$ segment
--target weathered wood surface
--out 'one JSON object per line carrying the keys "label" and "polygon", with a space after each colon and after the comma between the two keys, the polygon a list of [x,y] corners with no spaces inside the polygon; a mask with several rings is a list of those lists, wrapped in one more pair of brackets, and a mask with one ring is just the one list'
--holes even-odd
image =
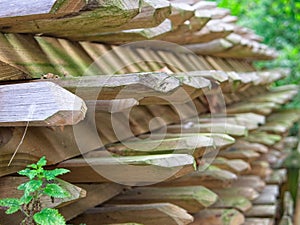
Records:
{"label": "weathered wood surface", "polygon": [[72,175],[67,174],[61,177],[64,179],[71,182],[86,183],[111,182],[113,181],[124,184],[129,184],[133,186],[145,184],[151,184],[180,177],[194,171],[194,161],[193,156],[181,154],[170,154],[147,156],[113,157],[108,153],[104,154],[96,152],[91,152],[87,158],[81,158],[68,160],[59,164],[58,167],[68,168],[72,171]]}
{"label": "weathered wood surface", "polygon": [[[107,145],[105,146],[107,150],[115,154],[122,155],[144,155],[166,153],[184,153],[192,155],[196,157],[203,155],[207,147],[214,147],[215,144],[214,139],[205,135],[194,135],[179,137],[174,136],[174,137],[164,134],[160,135],[152,134],[146,139],[142,139],[130,141],[125,141],[121,143]],[[142,138],[145,136],[141,136]]]}
{"label": "weathered wood surface", "polygon": [[172,24],[174,27],[175,28],[180,25],[184,23],[184,22],[192,17],[193,17],[195,8],[184,2],[175,3],[177,2],[171,2],[171,11],[172,11],[169,17],[168,17],[172,22]]}
{"label": "weathered wood surface", "polygon": [[274,220],[273,219],[263,218],[246,218],[245,221],[244,225],[272,225],[274,224]]}
{"label": "weathered wood surface", "polygon": [[136,99],[132,98],[128,98],[130,99],[123,99],[103,100],[86,100],[85,102],[89,110],[90,109],[94,109],[96,113],[97,112],[108,112],[112,113],[121,112],[130,109],[134,106],[139,105],[139,103]]}
{"label": "weathered wood surface", "polygon": [[70,223],[78,224],[82,223],[86,223],[90,225],[116,223],[124,223],[135,222],[147,225],[167,224],[170,225],[185,225],[189,224],[193,221],[193,217],[181,208],[175,205],[167,203],[159,203],[155,204],[149,204],[127,205],[105,205],[102,207],[98,207],[87,211],[83,214],[76,218],[70,221]]}
{"label": "weathered wood surface", "polygon": [[201,185],[205,187],[210,189],[215,188],[225,188],[230,186],[237,180],[237,176],[235,174],[225,170],[222,170],[216,167],[212,166],[210,166],[207,170],[201,171],[197,171],[189,174],[177,179],[156,184],[154,185],[157,186],[173,187],[178,186],[190,186]]}
{"label": "weathered wood surface", "polygon": [[245,219],[242,213],[241,214],[238,210],[232,209],[207,209],[201,211],[194,215],[194,221],[189,225],[199,225],[197,224],[206,225],[241,225],[244,223]]}
{"label": "weathered wood surface", "polygon": [[224,120],[224,123],[220,122],[215,122],[213,118],[211,122],[212,123],[201,123],[201,121],[198,122],[200,123],[193,123],[189,122],[185,124],[175,125],[169,125],[167,128],[167,132],[174,133],[184,132],[185,133],[210,133],[208,132],[217,133],[222,133],[234,136],[246,136],[248,132],[247,131],[246,127],[238,125],[231,124]]}
{"label": "weathered wood surface", "polygon": [[242,212],[244,212],[248,210],[252,207],[251,201],[250,201],[246,198],[242,196],[237,195],[231,196],[225,196],[219,195],[219,199],[218,200],[211,208],[231,208],[236,209]]}
{"label": "weathered wood surface", "polygon": [[253,188],[259,192],[262,192],[264,189],[266,185],[266,184],[260,177],[252,175],[246,175],[248,176],[243,175],[245,176],[239,176],[237,180],[234,183],[233,181],[232,187],[249,187]]}
{"label": "weathered wood surface", "polygon": [[0,126],[24,126],[28,123],[29,126],[58,126],[73,125],[84,119],[87,108],[83,100],[58,86],[50,82],[45,82],[43,83],[29,83],[9,85],[2,85],[0,88],[0,103],[2,106],[0,112]]}
{"label": "weathered wood surface", "polygon": [[260,154],[252,150],[242,150],[236,149],[233,147],[230,148],[220,152],[219,155],[221,157],[223,157],[229,159],[241,159],[247,162],[251,162],[259,158],[260,156]]}
{"label": "weathered wood surface", "polygon": [[250,187],[231,187],[227,188],[223,188],[225,189],[217,188],[211,190],[217,194],[223,196],[233,196],[237,195],[242,196],[252,201],[260,196],[260,193],[255,190],[254,188]]}
{"label": "weathered wood surface", "polygon": [[123,186],[118,184],[113,183],[109,184],[105,184],[79,184],[77,185],[87,191],[86,197],[79,200],[71,204],[64,206],[59,209],[60,213],[65,217],[67,221],[74,218],[89,209],[103,203],[117,195],[123,190]]}
{"label": "weathered wood surface", "polygon": [[221,169],[223,169],[232,172],[236,174],[240,174],[243,172],[249,171],[250,169],[250,164],[242,160],[238,159],[232,160],[228,160],[224,158],[220,157],[216,157],[212,162],[212,166],[213,165]]}
{"label": "weathered wood surface", "polygon": [[[68,10],[62,14],[65,3],[60,6],[58,2],[52,9],[53,13],[49,12],[49,5],[48,7],[48,11],[40,12],[44,14],[35,16],[31,14],[35,11],[26,13],[20,17],[0,18],[1,29],[0,30],[6,32],[29,33],[41,33],[59,37],[66,37],[78,40],[79,30],[87,36],[91,36],[103,32],[110,32],[128,29],[152,27],[158,25],[169,15],[171,10],[169,2],[165,1],[160,1],[150,0],[139,2],[141,1],[126,1],[126,2],[116,0],[112,1],[105,1],[93,3],[85,3],[83,0],[80,6],[73,9]],[[22,7],[22,4],[18,6]]]}
{"label": "weathered wood surface", "polygon": [[76,93],[80,97],[86,100],[95,100],[96,97],[100,100],[108,100],[130,98],[134,98],[139,100],[147,96],[154,96],[165,95],[173,91],[179,87],[180,83],[178,79],[165,73],[153,72],[148,73],[137,73],[133,74],[113,75],[89,76],[82,78],[70,78],[51,80],[53,82],[65,88],[70,91]]}
{"label": "weathered wood surface", "polygon": [[101,33],[92,35],[93,36],[88,36],[83,33],[82,33],[80,37],[79,35],[76,36],[76,40],[93,41],[110,44],[114,44],[118,45],[128,43],[135,41],[143,41],[157,38],[166,33],[172,31],[172,25],[171,20],[167,19],[155,27],[147,28],[143,28],[128,30],[124,30],[117,32],[106,32],[102,34]]}
{"label": "weathered wood surface", "polygon": [[218,196],[207,188],[199,186],[187,186],[185,187],[146,187],[134,188],[125,192],[109,201],[108,204],[134,204],[157,203],[162,203],[166,202],[174,204],[186,210],[190,213],[195,213],[214,204],[217,200]]}
{"label": "weathered wood surface", "polygon": [[257,217],[270,218],[274,218],[276,214],[276,205],[254,205],[251,209],[246,212],[245,211],[245,216],[250,217]]}

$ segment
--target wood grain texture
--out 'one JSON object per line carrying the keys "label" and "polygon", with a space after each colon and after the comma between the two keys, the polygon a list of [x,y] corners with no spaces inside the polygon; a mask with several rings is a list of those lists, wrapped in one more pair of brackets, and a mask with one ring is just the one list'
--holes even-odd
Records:
{"label": "wood grain texture", "polygon": [[174,204],[186,210],[191,213],[195,213],[205,208],[210,206],[216,202],[219,197],[214,193],[208,189],[200,186],[187,186],[185,187],[144,187],[134,188],[112,199],[108,204],[134,204],[157,203],[161,203],[166,202]]}
{"label": "wood grain texture", "polygon": [[193,221],[193,217],[181,208],[175,205],[167,203],[159,203],[157,204],[149,204],[127,205],[106,205],[102,207],[98,207],[87,211],[80,216],[70,221],[72,223],[78,224],[81,223],[86,223],[90,225],[102,224],[119,223],[124,223],[135,222],[147,225],[167,224],[170,225],[186,225]]}
{"label": "wood grain texture", "polygon": [[45,82],[43,83],[29,83],[9,85],[2,85],[0,88],[0,96],[1,98],[0,103],[2,107],[0,111],[0,126],[25,126],[28,121],[30,126],[61,126],[77,124],[80,121],[84,119],[87,108],[83,100],[69,92],[50,82]]}

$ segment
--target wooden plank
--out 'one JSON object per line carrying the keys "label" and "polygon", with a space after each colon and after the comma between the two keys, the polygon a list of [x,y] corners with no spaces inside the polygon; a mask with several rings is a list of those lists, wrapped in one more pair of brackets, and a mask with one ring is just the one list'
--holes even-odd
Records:
{"label": "wooden plank", "polygon": [[260,131],[257,131],[253,132],[248,136],[244,138],[246,141],[258,143],[263,144],[269,146],[271,146],[275,144],[279,141],[281,140],[281,136]]}
{"label": "wooden plank", "polygon": [[85,101],[86,105],[87,105],[88,109],[94,109],[96,113],[97,112],[108,112],[112,113],[121,112],[130,109],[134,106],[135,106],[139,104],[137,100],[132,98],[128,98],[130,99],[124,99],[104,100],[89,100]]}
{"label": "wooden plank", "polygon": [[207,54],[207,55],[224,51],[232,47],[233,46],[232,43],[229,42],[224,39],[217,39],[209,42],[203,43],[188,44],[183,46],[185,47],[197,54],[201,54],[202,55]]}
{"label": "wooden plank", "polygon": [[213,165],[221,169],[223,169],[232,172],[236,174],[240,174],[243,172],[249,171],[250,169],[250,165],[246,162],[242,160],[238,159],[232,160],[228,160],[224,158],[220,157],[218,157],[213,160],[212,165]]}
{"label": "wooden plank", "polygon": [[190,6],[190,5],[183,2],[178,3],[174,2],[171,2],[171,8],[172,12],[168,18],[172,21],[172,24],[175,28],[176,27],[182,24],[187,20],[191,18],[194,14],[194,8]]}
{"label": "wooden plank", "polygon": [[260,103],[256,102],[246,102],[248,103],[243,102],[242,103],[238,103],[227,107],[227,113],[231,114],[242,113],[246,113],[250,112],[257,113],[263,115],[269,115],[274,109],[278,109],[280,105],[272,102],[264,102]]}
{"label": "wooden plank", "polygon": [[266,218],[246,218],[244,225],[272,225],[274,224],[274,220]]}
{"label": "wooden plank", "polygon": [[224,170],[222,170],[216,167],[210,166],[207,170],[201,171],[197,171],[174,180],[160,183],[159,183],[154,186],[164,186],[168,187],[177,186],[190,186],[201,185],[205,187],[210,189],[213,188],[223,188],[231,186],[237,179],[236,175],[228,171]]}
{"label": "wooden plank", "polygon": [[242,196],[237,195],[231,196],[225,196],[219,195],[219,199],[218,200],[211,208],[233,208],[238,210],[242,212],[244,212],[248,210],[252,207],[251,201],[250,201],[246,198]]}
{"label": "wooden plank", "polygon": [[245,219],[244,218],[243,214],[238,211],[239,210],[231,209],[207,209],[201,211],[194,215],[194,222],[189,224],[192,225],[199,225],[197,224],[206,225],[239,225],[243,224]]}
{"label": "wooden plank", "polygon": [[181,208],[175,205],[167,203],[160,203],[156,204],[149,204],[127,205],[107,205],[103,207],[98,207],[87,211],[83,214],[69,222],[75,224],[86,223],[92,225],[100,224],[119,223],[124,223],[135,222],[148,225],[166,224],[171,225],[186,225],[193,221],[193,217]]}
{"label": "wooden plank", "polygon": [[245,211],[245,216],[250,217],[255,217],[270,218],[274,218],[276,215],[276,206],[274,205],[256,205],[251,208],[251,209],[246,212]]}
{"label": "wooden plank", "polygon": [[98,205],[99,205],[108,200],[119,194],[123,189],[121,185],[113,183],[109,183],[105,184],[79,184],[77,185],[87,191],[87,195],[86,197],[66,206],[64,206],[59,209],[61,214],[65,217],[67,221],[74,218],[89,209]]}
{"label": "wooden plank", "polygon": [[245,176],[239,176],[237,180],[234,183],[233,181],[232,187],[249,187],[253,188],[259,192],[262,192],[266,185],[266,184],[261,178],[257,176],[249,175]]}
{"label": "wooden plank", "polygon": [[53,82],[63,87],[72,92],[74,92],[80,97],[86,100],[93,100],[97,99],[102,100],[108,100],[130,98],[134,98],[139,100],[147,96],[154,96],[167,95],[168,93],[173,91],[180,86],[179,80],[172,76],[168,75],[164,73],[156,72],[151,72],[149,73],[140,73],[117,75],[88,76],[81,78],[70,78],[51,80]]}
{"label": "wooden plank", "polygon": [[222,133],[227,134],[233,136],[246,136],[248,132],[247,133],[247,129],[243,126],[231,124],[227,122],[222,123],[213,121],[215,119],[212,119],[211,123],[206,123],[206,124],[199,121],[199,123],[195,122],[196,123],[188,122],[184,124],[176,125],[169,125],[167,128],[167,132],[174,133],[184,132],[185,133],[198,133],[196,132],[205,133],[210,133],[208,132],[217,133]]}
{"label": "wooden plank", "polygon": [[[50,17],[49,13],[53,17],[58,17],[68,13],[73,13],[77,12],[83,8],[87,4],[83,1],[79,0],[74,1],[71,5],[70,0],[66,0],[59,2],[55,0],[47,1],[36,2],[32,0],[26,3],[21,2],[17,1],[5,1],[5,0],[1,2],[1,10],[0,12],[1,22],[9,19],[9,17],[19,17],[26,16],[31,19],[39,17],[33,17],[33,15],[38,15],[36,16],[42,17],[41,13],[45,17]],[[28,4],[32,5],[32,7],[28,8]]]}
{"label": "wooden plank", "polygon": [[229,159],[241,159],[247,162],[251,162],[259,158],[260,154],[252,150],[240,150],[236,149],[233,147],[230,148],[220,152],[219,155],[221,157],[223,157]]}
{"label": "wooden plank", "polygon": [[260,194],[253,188],[251,187],[229,187],[231,188],[217,189],[211,189],[217,194],[223,196],[236,196],[234,195],[242,196],[248,199],[249,200],[253,201],[253,200],[258,198]]}
{"label": "wooden plank", "polygon": [[95,3],[83,4],[85,5],[84,9],[76,13],[65,16],[57,15],[61,18],[53,18],[53,13],[40,18],[32,18],[31,16],[17,17],[17,20],[13,17],[8,20],[1,18],[2,31],[6,32],[29,33],[41,33],[59,37],[66,37],[76,39],[79,29],[88,36],[103,32],[109,32],[127,29],[144,28],[159,25],[170,13],[170,4],[166,1],[147,0],[140,4],[136,1],[129,1],[123,2],[116,0],[112,1],[104,1]]}
{"label": "wooden plank", "polygon": [[87,108],[84,102],[78,97],[56,85],[50,82],[45,82],[43,83],[29,83],[9,85],[2,85],[0,88],[0,94],[1,98],[0,103],[2,107],[0,111],[0,126],[25,126],[27,123],[31,126],[61,126],[77,124],[80,121],[84,119]]}
{"label": "wooden plank", "polygon": [[166,153],[185,153],[197,156],[203,155],[207,147],[214,147],[214,140],[206,136],[196,135],[192,136],[180,137],[163,137],[163,135],[159,136],[150,135],[150,138],[131,141],[127,141],[120,143],[106,145],[106,149],[111,152],[115,154],[122,155],[144,155]]}
{"label": "wooden plank", "polygon": [[91,41],[95,41],[104,43],[109,44],[114,44],[119,45],[132,42],[135,41],[141,41],[154,39],[171,31],[172,31],[172,25],[171,20],[167,19],[155,27],[147,28],[143,28],[127,30],[123,30],[116,32],[102,33],[91,35],[88,36],[83,33],[80,35],[76,35],[75,39],[78,40]]}
{"label": "wooden plank", "polygon": [[72,182],[85,183],[112,182],[112,181],[124,184],[136,185],[151,184],[180,177],[194,171],[194,160],[192,156],[181,154],[170,154],[146,156],[113,157],[108,153],[103,153],[99,152],[92,152],[84,158],[80,158],[68,160],[59,164],[58,167],[69,168],[72,172],[72,174],[62,176],[63,179]]}
{"label": "wooden plank", "polygon": [[218,197],[215,193],[204,187],[198,186],[189,186],[185,187],[144,187],[134,188],[125,192],[109,201],[108,204],[130,204],[161,203],[166,202],[174,204],[186,210],[190,213],[195,213],[205,208],[210,206],[216,202]]}

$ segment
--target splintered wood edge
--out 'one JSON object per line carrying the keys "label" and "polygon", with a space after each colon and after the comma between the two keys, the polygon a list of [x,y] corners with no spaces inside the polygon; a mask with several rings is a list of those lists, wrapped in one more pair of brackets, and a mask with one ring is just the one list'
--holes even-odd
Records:
{"label": "splintered wood edge", "polygon": [[[0,126],[25,126],[28,122],[30,126],[56,126],[73,125],[84,119],[87,108],[83,100],[75,95],[53,83],[49,82],[42,83],[28,83],[9,85],[4,85],[1,87],[3,106],[12,113],[7,113],[7,116],[3,115],[4,111],[2,113]],[[27,105],[26,110],[24,113],[24,105]],[[18,95],[23,96],[19,99]],[[4,100],[5,94],[6,96],[6,100]],[[17,111],[19,106],[19,111]]]}

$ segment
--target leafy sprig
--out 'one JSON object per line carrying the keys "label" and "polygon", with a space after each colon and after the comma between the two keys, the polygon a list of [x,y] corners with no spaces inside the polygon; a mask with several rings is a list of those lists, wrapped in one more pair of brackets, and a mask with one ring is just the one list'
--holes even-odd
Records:
{"label": "leafy sprig", "polygon": [[41,203],[41,196],[48,196],[52,198],[66,198],[70,197],[70,193],[59,185],[55,178],[58,176],[70,172],[68,169],[59,168],[52,170],[47,170],[43,168],[47,163],[47,159],[43,156],[36,164],[30,164],[24,169],[18,172],[20,175],[28,177],[30,181],[20,184],[17,188],[18,190],[23,191],[23,196],[20,198],[7,198],[0,200],[0,206],[6,210],[6,214],[12,214],[21,211],[25,215],[25,219],[23,220],[21,224],[53,225],[65,225],[66,223],[64,218],[57,209],[47,208],[42,208]]}

